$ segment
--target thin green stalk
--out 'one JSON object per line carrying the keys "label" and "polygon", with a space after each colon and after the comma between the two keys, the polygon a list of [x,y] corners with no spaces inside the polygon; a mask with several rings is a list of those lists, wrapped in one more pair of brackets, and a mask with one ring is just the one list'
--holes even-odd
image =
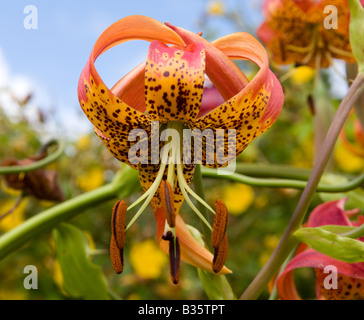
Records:
{"label": "thin green stalk", "polygon": [[64,150],[64,143],[61,141],[57,141],[58,146],[57,150],[46,157],[31,164],[22,166],[0,166],[0,174],[11,174],[25,172],[33,171],[41,168],[55,161],[63,154]]}
{"label": "thin green stalk", "polygon": [[[283,179],[272,179],[256,178],[236,173],[228,175],[219,175],[216,170],[208,168],[203,168],[202,175],[206,177],[211,177],[221,179],[227,179],[233,181],[243,183],[251,186],[262,187],[277,188],[281,188],[304,189],[308,183],[306,181]],[[337,193],[349,191],[354,189],[364,184],[364,173],[348,182],[336,185],[328,185],[323,183],[318,185],[315,192]]]}
{"label": "thin green stalk", "polygon": [[277,272],[290,253],[298,243],[293,234],[301,225],[323,173],[332,153],[335,143],[344,124],[353,106],[364,90],[364,77],[360,72],[350,87],[347,94],[342,101],[336,113],[316,162],[309,180],[302,194],[288,226],[277,247],[268,261],[245,291],[240,298],[246,300],[257,299],[262,291]]}
{"label": "thin green stalk", "polygon": [[291,166],[285,165],[276,164],[246,163],[236,163],[236,172],[245,175],[257,177],[269,177],[302,180],[308,180],[311,173],[311,169],[299,168]]}
{"label": "thin green stalk", "polygon": [[12,252],[19,248],[35,236],[50,230],[58,223],[74,217],[83,212],[83,210],[113,198],[116,194],[116,189],[112,183],[83,194],[54,206],[30,218],[20,225],[4,234],[0,238],[0,261]]}
{"label": "thin green stalk", "polygon": [[[201,199],[205,200],[205,194],[203,186],[202,177],[201,167],[200,165],[196,165],[195,171],[194,175],[193,180],[195,191],[200,197]],[[204,205],[199,202],[197,202],[197,207],[200,212],[209,223],[211,226],[213,223],[213,221],[211,221],[211,217],[208,213],[207,209]],[[210,239],[211,235],[211,232],[209,228],[203,223],[201,223],[204,236],[205,240]],[[209,246],[209,241],[205,241],[208,246]]]}
{"label": "thin green stalk", "polygon": [[58,204],[28,219],[20,225],[4,234],[0,238],[0,261],[33,238],[34,237],[50,230],[60,222],[74,217],[82,213],[85,209],[93,207],[101,203],[122,195],[126,196],[128,192],[136,190],[129,187],[133,185],[135,177],[133,169],[125,167],[117,172],[112,182],[97,189],[88,192]]}

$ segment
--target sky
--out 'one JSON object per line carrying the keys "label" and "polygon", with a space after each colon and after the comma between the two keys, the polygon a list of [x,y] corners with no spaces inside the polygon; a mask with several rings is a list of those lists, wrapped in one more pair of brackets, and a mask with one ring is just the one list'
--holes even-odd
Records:
{"label": "sky", "polygon": [[[144,0],[119,0],[93,1],[55,0],[51,1],[41,0],[23,0],[5,1],[1,0],[0,19],[0,86],[5,84],[13,89],[19,95],[26,95],[29,90],[33,92],[32,102],[34,107],[40,107],[46,114],[50,112],[53,123],[74,134],[93,128],[84,115],[79,115],[81,111],[77,99],[77,85],[79,76],[97,39],[104,30],[114,22],[126,16],[135,14],[146,15],[162,22],[167,21],[195,32],[201,31],[199,24],[210,1],[204,0],[156,0],[152,1]],[[104,82],[110,87],[129,71],[145,59],[148,48],[148,43],[133,41],[116,47],[103,54],[96,62],[97,69]],[[236,30],[225,20],[214,19],[212,30],[216,31],[216,36],[221,36]],[[34,23],[27,18],[33,11],[24,10],[29,4],[37,9],[37,29],[26,29],[27,22]],[[225,7],[246,7],[248,2],[244,0],[228,0]]]}
{"label": "sky", "polygon": [[[146,15],[162,22],[168,22],[195,32],[208,31],[216,38],[237,31],[254,31],[264,19],[261,13],[261,0],[224,0],[225,9],[243,16],[245,23],[250,29],[239,28],[228,20],[218,17],[210,19],[204,31],[201,25],[207,6],[215,0],[109,0],[102,1],[86,0],[18,0],[10,1],[0,0],[0,105],[6,105],[9,113],[17,113],[16,105],[8,100],[1,99],[1,86],[8,86],[20,97],[32,92],[34,93],[28,108],[34,117],[39,106],[46,115],[50,115],[50,125],[62,133],[70,136],[93,130],[91,124],[82,113],[77,98],[77,85],[80,74],[97,39],[104,30],[113,23],[126,16],[135,14]],[[111,87],[128,72],[146,58],[149,43],[138,41],[131,41],[115,47],[100,56],[96,62],[96,67],[105,84]],[[30,12],[23,12],[29,4],[37,8],[37,29],[27,29],[25,25]],[[341,92],[345,87],[336,76],[334,92]]]}

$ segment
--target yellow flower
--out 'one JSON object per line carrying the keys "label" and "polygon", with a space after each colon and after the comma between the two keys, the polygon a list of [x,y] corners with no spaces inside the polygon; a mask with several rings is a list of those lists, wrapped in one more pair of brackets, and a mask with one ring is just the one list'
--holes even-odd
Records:
{"label": "yellow flower", "polygon": [[[23,199],[16,207],[13,212],[9,214],[0,220],[0,229],[4,231],[8,231],[21,224],[25,219],[25,209],[27,205],[28,200],[27,199]],[[4,200],[6,201],[1,201],[0,212],[0,216],[1,216],[9,211],[14,205],[16,200]]]}
{"label": "yellow flower", "polygon": [[315,74],[315,69],[307,66],[301,66],[296,68],[295,68],[292,74],[291,79],[294,84],[298,85],[302,84],[307,83],[312,80]]}
{"label": "yellow flower", "polygon": [[263,243],[264,247],[271,251],[273,251],[277,246],[280,240],[280,238],[278,236],[274,235],[266,235],[263,239]]}
{"label": "yellow flower", "polygon": [[334,158],[337,165],[340,169],[348,173],[355,173],[363,169],[364,167],[364,159],[359,156],[356,155],[343,146],[343,144],[339,142],[334,152]]}
{"label": "yellow flower", "polygon": [[85,192],[93,190],[99,187],[104,184],[104,172],[102,168],[96,167],[98,168],[94,168],[82,175],[77,178],[77,184],[81,190],[85,191]]}
{"label": "yellow flower", "polygon": [[134,244],[131,249],[130,254],[130,262],[135,271],[136,274],[145,279],[156,279],[161,275],[163,267],[165,266],[168,260],[165,254],[162,252],[154,241],[150,239],[148,239],[141,242]]}
{"label": "yellow flower", "polygon": [[224,187],[222,196],[228,210],[230,214],[238,215],[246,211],[250,206],[253,202],[255,197],[253,188],[247,185],[241,184],[231,184]]}
{"label": "yellow flower", "polygon": [[77,140],[76,144],[76,148],[80,151],[83,151],[89,148],[91,140],[90,137],[90,135],[83,135]]}
{"label": "yellow flower", "polygon": [[225,10],[223,2],[219,1],[212,1],[208,4],[207,11],[208,13],[212,15],[223,15],[225,12]]}

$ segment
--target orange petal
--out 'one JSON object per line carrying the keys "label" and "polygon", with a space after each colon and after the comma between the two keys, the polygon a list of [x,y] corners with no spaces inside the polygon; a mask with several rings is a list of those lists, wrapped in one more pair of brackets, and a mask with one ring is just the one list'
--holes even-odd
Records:
{"label": "orange petal", "polygon": [[[176,234],[179,239],[181,251],[181,259],[186,262],[198,268],[214,273],[212,267],[213,255],[196,240],[194,239],[180,215],[176,215]],[[169,244],[167,241],[163,241],[161,238],[164,232],[165,219],[163,213],[162,208],[158,208],[154,207],[154,212],[157,222],[157,237],[160,247],[164,252],[168,254],[169,250]],[[219,272],[218,274],[226,274],[231,273],[231,270],[224,266]]]}
{"label": "orange petal", "polygon": [[[227,56],[232,59],[247,59],[255,63],[260,67],[259,71],[250,83],[237,94],[229,100],[195,121],[194,125],[201,130],[208,128],[217,129],[236,129],[236,156],[240,154],[252,140],[267,130],[276,120],[281,110],[283,103],[283,90],[277,78],[269,68],[269,61],[264,48],[254,37],[246,33],[235,33],[216,40],[212,43],[223,52]],[[229,145],[226,140],[225,146]],[[216,163],[211,166],[218,166]]]}
{"label": "orange petal", "polygon": [[135,109],[143,113],[144,113],[146,109],[144,91],[145,81],[145,64],[144,62],[135,68],[131,71],[114,85],[111,90],[115,96],[116,96],[121,100]]}
{"label": "orange petal", "polygon": [[205,51],[202,43],[194,43],[188,46],[183,50],[168,47],[163,43],[159,41],[153,41],[150,46],[145,71],[145,83],[146,101],[148,113],[152,120],[169,121],[184,121],[193,120],[198,115],[203,93],[205,62]]}
{"label": "orange petal", "polygon": [[176,27],[170,24],[166,24],[172,29],[181,36],[181,38],[185,41],[186,45],[197,42],[201,42],[204,46],[206,50],[206,73],[225,100],[229,99],[243,89],[249,82],[243,72],[238,68],[236,64],[232,61],[212,44],[198,35],[182,28]]}
{"label": "orange petal", "polygon": [[[143,114],[144,110],[143,106],[138,99],[135,108],[132,107],[118,97],[118,94],[130,103],[134,101],[135,90],[139,90],[140,80],[140,71],[142,67],[137,68],[134,72],[128,75],[111,90],[107,88],[97,72],[94,63],[98,56],[102,53],[116,45],[126,41],[139,39],[148,41],[159,40],[169,43],[180,45],[184,44],[183,40],[172,30],[154,19],[143,16],[129,16],[118,21],[105,30],[98,39],[93,49],[86,65],[81,74],[78,85],[78,95],[80,104],[86,115],[96,128],[99,136],[104,142],[111,153],[121,161],[128,163],[128,151],[131,145],[128,139],[128,133],[135,128],[149,130],[149,119]],[[134,86],[134,89],[127,92],[125,90]],[[144,89],[140,92],[143,96]]]}

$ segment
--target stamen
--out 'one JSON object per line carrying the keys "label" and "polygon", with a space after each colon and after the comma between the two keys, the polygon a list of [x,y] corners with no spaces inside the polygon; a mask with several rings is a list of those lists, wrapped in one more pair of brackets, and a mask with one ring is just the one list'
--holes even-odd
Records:
{"label": "stamen", "polygon": [[214,222],[211,239],[211,246],[214,248],[218,248],[221,244],[225,237],[226,233],[228,217],[227,210],[226,206],[222,200],[218,199],[215,203],[216,214],[215,215]]}
{"label": "stamen", "polygon": [[183,174],[182,165],[178,165],[180,166],[177,166],[178,174],[183,178],[179,180],[181,186],[181,183],[185,189],[189,193],[198,201],[203,205],[210,211],[214,214],[215,214],[215,212],[204,200],[191,189],[183,177]]}
{"label": "stamen", "polygon": [[183,178],[182,166],[181,164],[177,164],[177,176],[180,188],[183,195],[186,201],[189,205],[191,208],[206,225],[212,232],[212,228],[211,226],[204,216],[201,213],[194,205],[188,196],[188,195],[185,189],[185,185],[187,184],[185,181],[184,176]]}
{"label": "stamen", "polygon": [[353,56],[352,52],[344,50],[341,49],[336,47],[331,44],[329,44],[328,47],[329,51],[330,51],[338,55],[347,56],[345,57],[353,58]]}
{"label": "stamen", "polygon": [[113,209],[111,225],[112,227],[112,234],[115,238],[116,246],[120,249],[124,247],[125,237],[125,223],[127,208],[125,201],[118,201],[115,205]]}
{"label": "stamen", "polygon": [[161,237],[164,240],[169,241],[169,248],[170,268],[170,272],[172,281],[174,284],[178,284],[180,276],[180,247],[178,237],[174,237],[172,231],[169,231]]}
{"label": "stamen", "polygon": [[176,227],[175,226],[175,220],[176,218],[174,204],[174,196],[172,188],[169,182],[167,181],[162,181],[160,187],[161,202],[164,214],[169,226],[172,228]]}
{"label": "stamen", "polygon": [[215,273],[218,273],[223,267],[225,263],[227,255],[228,245],[228,238],[226,232],[223,240],[219,246],[218,248],[214,248],[214,255],[212,268]]}
{"label": "stamen", "polygon": [[147,197],[147,198],[143,204],[135,215],[129,223],[126,228],[126,232],[131,226],[143,212],[148,205],[151,201],[158,189],[163,177],[166,166],[166,162],[168,155],[168,153],[166,153],[162,155],[162,159],[159,171],[155,180],[149,189],[137,200],[130,206],[126,209],[129,211],[132,208],[137,204]]}

